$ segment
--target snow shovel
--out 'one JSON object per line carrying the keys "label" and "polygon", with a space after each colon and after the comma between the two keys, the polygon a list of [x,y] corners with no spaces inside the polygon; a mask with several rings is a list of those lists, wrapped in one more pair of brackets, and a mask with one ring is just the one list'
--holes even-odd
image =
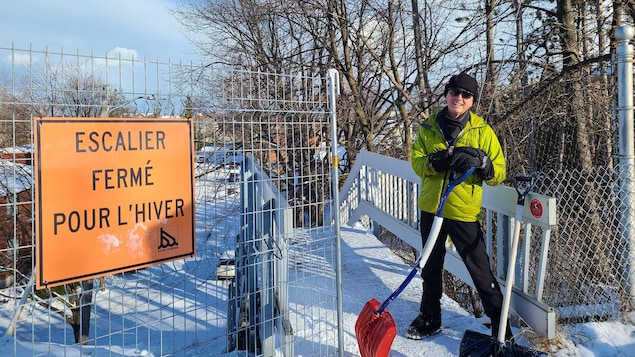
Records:
{"label": "snow shovel", "polygon": [[504,297],[501,312],[499,327],[498,336],[494,337],[467,329],[460,344],[459,353],[459,357],[483,357],[487,356],[498,357],[509,357],[518,356],[520,357],[549,356],[545,353],[528,347],[516,344],[512,341],[505,341],[505,335],[507,327],[508,315],[511,299],[515,268],[521,225],[522,215],[525,199],[533,187],[534,183],[534,176],[519,175],[515,176],[514,186],[517,192],[517,207],[515,220],[514,233],[508,265]]}
{"label": "snow shovel", "polygon": [[457,178],[455,173],[451,173],[451,178],[449,183],[442,195],[432,225],[428,238],[421,254],[415,263],[414,267],[401,285],[381,304],[377,300],[373,298],[366,303],[359,315],[355,325],[355,331],[360,352],[362,357],[383,357],[388,356],[392,343],[397,332],[396,324],[391,314],[385,310],[390,303],[401,293],[414,277],[420,269],[423,269],[432,251],[442,226],[442,213],[445,202],[450,193],[456,185],[462,182],[474,172],[476,168],[471,168]]}

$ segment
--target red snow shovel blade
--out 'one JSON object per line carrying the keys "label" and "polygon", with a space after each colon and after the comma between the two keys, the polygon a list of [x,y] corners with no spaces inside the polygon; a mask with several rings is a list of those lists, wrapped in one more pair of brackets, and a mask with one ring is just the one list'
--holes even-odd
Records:
{"label": "red snow shovel blade", "polygon": [[359,349],[362,357],[387,357],[397,332],[396,324],[391,314],[385,310],[379,315],[376,312],[382,304],[374,298],[366,302],[358,317],[355,326],[355,331],[357,338]]}
{"label": "red snow shovel blade", "polygon": [[464,335],[461,341],[459,351],[459,357],[543,357],[547,357],[549,354],[528,347],[519,345],[511,341],[502,343],[495,337],[479,333],[475,331],[467,330]]}

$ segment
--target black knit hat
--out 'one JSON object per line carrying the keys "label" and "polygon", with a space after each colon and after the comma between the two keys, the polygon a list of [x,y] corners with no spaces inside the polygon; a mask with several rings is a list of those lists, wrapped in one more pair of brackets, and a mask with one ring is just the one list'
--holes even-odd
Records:
{"label": "black knit hat", "polygon": [[447,84],[446,84],[444,92],[444,96],[447,95],[449,88],[460,88],[469,91],[474,95],[475,99],[478,97],[478,84],[476,80],[472,77],[464,72],[460,73],[460,74],[452,76]]}

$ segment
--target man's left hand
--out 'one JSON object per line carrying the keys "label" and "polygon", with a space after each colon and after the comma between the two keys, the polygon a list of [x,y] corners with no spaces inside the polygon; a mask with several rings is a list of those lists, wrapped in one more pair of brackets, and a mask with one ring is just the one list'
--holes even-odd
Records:
{"label": "man's left hand", "polygon": [[463,173],[473,167],[476,167],[478,172],[483,179],[487,180],[494,177],[494,170],[492,162],[486,153],[480,149],[469,147],[456,147],[454,150],[455,162],[452,168],[459,173]]}

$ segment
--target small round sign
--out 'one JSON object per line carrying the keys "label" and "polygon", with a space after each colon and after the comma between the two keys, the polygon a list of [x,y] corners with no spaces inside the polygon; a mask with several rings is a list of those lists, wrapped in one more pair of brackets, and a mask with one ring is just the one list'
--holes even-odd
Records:
{"label": "small round sign", "polygon": [[530,202],[530,211],[533,217],[538,219],[542,217],[543,213],[543,208],[542,204],[539,199],[533,198]]}

